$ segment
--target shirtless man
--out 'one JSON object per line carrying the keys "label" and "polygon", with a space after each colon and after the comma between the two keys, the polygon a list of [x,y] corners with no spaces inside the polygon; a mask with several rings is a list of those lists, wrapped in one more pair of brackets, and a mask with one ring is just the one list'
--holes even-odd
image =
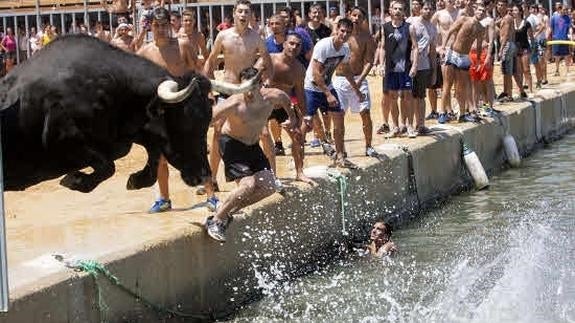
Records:
{"label": "shirtless man", "polygon": [[188,42],[191,47],[192,55],[197,56],[201,53],[203,60],[197,59],[197,70],[201,70],[202,67],[205,60],[208,57],[209,53],[206,46],[206,40],[204,35],[196,30],[196,20],[194,12],[187,10],[182,13],[182,27],[179,34],[179,38],[187,38]]}
{"label": "shirtless man", "polygon": [[[154,41],[145,45],[137,51],[137,54],[150,60],[164,68],[172,75],[176,77],[181,76],[196,69],[196,58],[190,49],[191,47],[184,39],[178,40],[171,38],[169,34],[170,27],[169,12],[163,8],[156,8],[152,13],[152,20],[151,25]],[[171,202],[169,196],[169,189],[168,182],[169,174],[167,162],[164,156],[161,156],[158,167],[157,178],[160,196],[148,212],[153,213],[167,211],[171,209]]]}
{"label": "shirtless man", "polygon": [[[341,106],[344,111],[349,110],[355,113],[359,113],[362,121],[363,130],[365,141],[365,156],[376,157],[380,156],[372,146],[373,123],[370,114],[371,104],[368,85],[366,77],[373,65],[373,60],[375,49],[375,43],[368,30],[361,28],[365,21],[366,13],[362,7],[353,7],[349,18],[353,23],[353,31],[348,41],[351,53],[350,61],[347,64],[341,64],[336,71],[336,76],[333,81],[333,86],[337,93]],[[350,84],[347,80],[344,74],[345,65],[349,68],[356,82],[360,87],[361,94],[366,99],[360,100],[354,92]]]}
{"label": "shirtless man", "polygon": [[[474,17],[462,16],[455,22],[443,40],[442,46],[444,50],[442,54],[445,58],[445,69],[447,73],[452,73],[455,77],[454,81],[456,86],[455,94],[459,105],[460,111],[459,122],[475,122],[476,120],[472,115],[468,113],[469,98],[471,95],[470,87],[471,87],[469,71],[471,63],[468,55],[474,42],[476,42],[476,48],[481,48],[485,30],[485,27],[480,24],[485,15],[485,7],[481,4],[477,4],[475,10]],[[443,93],[448,93],[451,89],[453,82],[448,81],[446,77],[444,84]],[[446,46],[452,36],[454,36],[454,41],[450,48]],[[440,115],[438,122],[443,123]]]}
{"label": "shirtless man", "polygon": [[514,19],[511,13],[508,9],[507,1],[503,0],[498,0],[496,8],[501,18],[500,18],[498,22],[500,42],[500,47],[498,55],[501,61],[501,68],[503,76],[503,92],[499,95],[498,100],[503,101],[508,101],[512,100],[512,85],[513,77],[516,73],[517,69],[517,47],[515,43],[515,36]]}
{"label": "shirtless man", "polygon": [[[224,81],[237,84],[240,82],[240,72],[245,68],[254,66],[259,56],[264,74],[264,81],[274,74],[271,59],[263,41],[260,37],[258,33],[249,28],[249,23],[252,13],[251,6],[251,2],[247,0],[238,0],[235,5],[233,13],[234,23],[232,27],[219,32],[215,40],[210,54],[204,65],[204,74],[210,78],[214,78],[214,69],[217,65],[218,59],[218,55],[223,54],[225,67],[224,74]],[[221,158],[219,152],[219,139],[223,119],[218,122],[213,122],[214,132],[209,158],[212,175],[212,182],[206,185],[213,183],[214,190],[218,190],[216,179],[219,163]]]}
{"label": "shirtless man", "polygon": [[[305,76],[305,68],[297,58],[302,45],[302,40],[298,33],[293,32],[289,32],[283,45],[283,51],[280,53],[271,54],[271,58],[274,70],[274,74],[265,87],[280,89],[291,96],[292,102],[296,102],[293,106],[297,108],[299,116],[304,116],[306,110],[304,89],[303,85]],[[312,184],[316,183],[303,174],[303,160],[304,159],[303,148],[304,143],[302,133],[297,129],[288,133],[292,141],[292,146],[291,150],[294,161],[296,173],[296,180]],[[283,109],[275,109],[270,117],[280,124],[286,121],[288,116]]]}
{"label": "shirtless man", "polygon": [[369,253],[369,255],[377,257],[381,257],[394,255],[398,250],[397,246],[395,244],[391,239],[392,233],[392,229],[390,225],[382,221],[379,221],[374,224],[372,229],[370,233],[370,243],[365,246],[365,251]]}
{"label": "shirtless man", "polygon": [[[274,193],[275,189],[274,180],[274,175],[270,170],[270,165],[259,145],[260,134],[274,108],[283,108],[288,115],[288,120],[282,125],[291,131],[295,130],[296,125],[294,112],[291,108],[291,102],[288,95],[278,89],[257,87],[256,89],[242,94],[233,95],[218,104],[214,107],[213,121],[220,120],[224,121],[219,141],[225,168],[226,180],[235,181],[238,185],[216,211],[213,216],[209,216],[206,221],[206,229],[209,236],[218,241],[222,242],[226,241],[225,231],[231,219],[231,214]],[[240,73],[240,80],[252,79],[259,71],[251,66]]]}
{"label": "shirtless man", "polygon": [[[441,53],[443,50],[442,43],[443,45],[443,40],[456,20],[459,16],[459,9],[455,7],[455,0],[446,0],[446,5],[445,9],[437,11],[434,15],[431,20],[432,23],[437,24],[438,33],[436,53]],[[442,104],[439,109],[439,114],[430,114],[427,119],[438,118],[440,123],[444,123],[454,118],[455,116],[451,107],[451,92],[448,93],[442,92]],[[451,72],[446,70],[445,65],[441,65],[441,71],[442,81],[441,88],[446,81],[453,82],[454,76]],[[436,91],[431,91],[430,94],[431,109],[435,112],[434,107],[437,107],[437,95]],[[445,45],[451,46],[452,41]],[[440,88],[436,85],[431,88]],[[442,116],[441,121],[439,118],[440,114]]]}
{"label": "shirtless man", "polygon": [[479,50],[473,46],[470,55],[472,62],[470,73],[472,83],[473,97],[473,107],[478,107],[480,103],[487,104],[489,108],[487,112],[492,112],[495,95],[495,91],[493,79],[493,60],[495,36],[495,20],[491,16],[491,12],[493,8],[493,2],[486,2],[486,17],[480,22],[486,29],[485,37],[483,39],[481,50]]}
{"label": "shirtless man", "polygon": [[115,37],[111,40],[111,44],[115,46],[128,52],[134,52],[135,50],[134,44],[134,40],[133,36],[129,35],[129,29],[130,31],[129,25],[125,23],[121,23],[117,28]]}

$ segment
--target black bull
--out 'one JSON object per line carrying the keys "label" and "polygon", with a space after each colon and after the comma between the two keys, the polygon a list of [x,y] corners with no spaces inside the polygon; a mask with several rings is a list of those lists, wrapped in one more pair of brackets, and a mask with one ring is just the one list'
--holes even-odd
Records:
{"label": "black bull", "polygon": [[[194,73],[178,81],[183,88],[190,79],[195,82],[192,94],[181,103],[165,103],[157,97],[157,87],[162,81],[173,79],[166,70],[145,59],[115,48],[94,38],[85,36],[65,36],[51,43],[0,81],[0,107],[4,185],[6,190],[20,190],[43,181],[66,175],[60,182],[63,186],[83,192],[90,192],[100,183],[113,175],[115,171],[114,160],[127,155],[133,143],[143,145],[149,157],[143,169],[130,175],[127,185],[128,190],[154,185],[160,153],[164,155],[170,164],[179,170],[185,183],[189,185],[197,185],[210,174],[207,158],[207,131],[212,114],[211,101],[207,96],[211,90],[210,80]],[[92,172],[80,171],[91,166]]]}

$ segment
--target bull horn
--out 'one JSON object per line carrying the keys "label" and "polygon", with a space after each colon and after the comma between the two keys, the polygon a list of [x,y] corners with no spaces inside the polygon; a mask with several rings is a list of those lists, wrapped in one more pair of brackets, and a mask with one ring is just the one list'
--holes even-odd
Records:
{"label": "bull horn", "polygon": [[240,84],[235,84],[223,81],[214,80],[210,80],[213,90],[223,94],[229,95],[247,92],[259,85],[261,74],[261,70],[257,75],[250,79]]}
{"label": "bull horn", "polygon": [[157,94],[159,98],[163,101],[167,103],[179,103],[185,100],[192,92],[194,88],[197,83],[194,77],[187,86],[187,87],[179,91],[178,90],[178,82],[171,80],[167,80],[160,83],[157,89]]}

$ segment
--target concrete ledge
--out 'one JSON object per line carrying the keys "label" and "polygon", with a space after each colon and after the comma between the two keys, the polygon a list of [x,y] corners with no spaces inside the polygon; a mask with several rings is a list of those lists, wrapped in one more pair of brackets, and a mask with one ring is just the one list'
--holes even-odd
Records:
{"label": "concrete ledge", "polygon": [[[433,135],[414,141],[389,140],[376,148],[388,158],[382,162],[361,157],[352,158],[361,168],[347,173],[347,190],[344,196],[345,217],[342,212],[339,187],[321,166],[306,170],[318,177],[320,184],[317,188],[301,187],[289,188],[283,196],[277,194],[245,210],[243,214],[236,216],[230,229],[228,242],[223,246],[211,240],[195,225],[184,224],[177,235],[157,241],[151,241],[138,249],[112,254],[99,259],[125,286],[153,302],[170,309],[195,314],[198,320],[225,316],[257,295],[261,287],[278,282],[302,271],[332,248],[334,241],[345,239],[344,230],[351,235],[359,233],[365,224],[384,215],[399,221],[409,218],[409,214],[465,188],[471,182],[461,158],[462,140],[475,151],[488,172],[496,171],[506,163],[501,139],[508,133],[513,135],[522,154],[527,155],[543,140],[553,140],[575,126],[575,104],[567,103],[575,99],[575,86],[567,83],[556,90],[542,90],[532,101],[499,106],[504,112],[500,118],[491,120],[481,125],[452,125],[435,127]],[[136,320],[155,321],[169,317],[166,313],[158,314],[101,277],[96,281],[89,275],[62,269],[34,287],[13,291],[10,312],[0,315],[0,322],[83,322]]]}

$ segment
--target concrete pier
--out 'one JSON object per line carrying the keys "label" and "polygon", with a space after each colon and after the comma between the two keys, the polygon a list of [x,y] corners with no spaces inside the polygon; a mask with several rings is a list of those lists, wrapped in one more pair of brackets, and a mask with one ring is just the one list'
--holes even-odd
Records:
{"label": "concrete pier", "polygon": [[[129,156],[118,162],[118,174],[90,194],[77,193],[58,186],[57,181],[46,182],[22,192],[7,192],[6,200],[11,306],[9,313],[0,314],[0,322],[96,322],[181,320],[188,314],[191,319],[211,319],[225,316],[257,295],[261,287],[280,282],[305,269],[332,249],[334,242],[362,233],[364,226],[382,217],[399,222],[408,221],[411,214],[470,186],[470,178],[462,161],[462,142],[475,150],[488,174],[506,165],[502,139],[508,133],[514,137],[523,157],[542,143],[554,140],[575,126],[575,93],[575,84],[565,83],[538,92],[530,101],[497,105],[503,112],[498,119],[486,118],[484,124],[427,124],[433,131],[428,137],[387,139],[374,134],[374,145],[386,158],[382,161],[364,156],[363,137],[359,116],[347,116],[346,146],[352,161],[361,167],[356,170],[339,170],[348,186],[342,196],[338,173],[328,170],[329,159],[318,150],[306,148],[306,173],[318,177],[319,187],[289,182],[295,172],[288,167],[292,157],[278,157],[278,172],[288,185],[285,193],[272,196],[236,215],[228,233],[228,243],[219,244],[207,237],[201,225],[208,212],[200,203],[204,199],[185,186],[172,168],[170,182],[175,210],[153,216],[146,213],[153,200],[152,190],[129,192],[124,190],[127,174],[144,162],[144,151],[136,146]],[[96,280],[91,274],[72,270],[53,257],[58,253],[73,264],[76,260],[91,259],[103,264],[122,286],[160,307],[154,309],[99,274]],[[224,199],[234,185],[220,181]],[[379,93],[380,82],[373,82],[373,93]],[[373,109],[373,120],[380,120],[379,109]]]}

